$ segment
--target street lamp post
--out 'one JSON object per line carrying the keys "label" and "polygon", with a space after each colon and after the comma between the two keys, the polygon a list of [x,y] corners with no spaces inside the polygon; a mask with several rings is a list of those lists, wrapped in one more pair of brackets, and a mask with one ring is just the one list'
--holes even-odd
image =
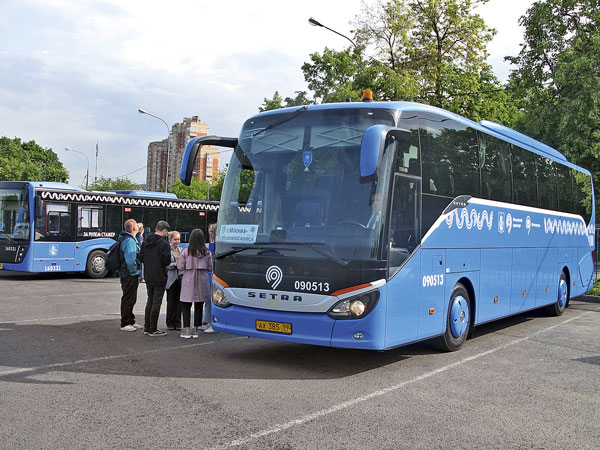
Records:
{"label": "street lamp post", "polygon": [[87,161],[86,180],[86,190],[88,189],[89,175],[89,160],[88,156],[84,153],[83,152],[71,149],[72,148],[65,147],[65,151],[70,151],[81,154],[85,157]]}
{"label": "street lamp post", "polygon": [[346,39],[351,42],[354,47],[357,47],[356,43],[353,40],[346,36],[322,24],[315,19],[311,17],[308,21],[310,25],[324,28]]}
{"label": "street lamp post", "polygon": [[138,109],[139,114],[145,114],[155,118],[163,122],[167,128],[168,133],[167,138],[167,153],[165,181],[165,192],[168,192],[168,172],[169,168],[170,148],[170,138],[171,130],[165,120],[142,109]]}

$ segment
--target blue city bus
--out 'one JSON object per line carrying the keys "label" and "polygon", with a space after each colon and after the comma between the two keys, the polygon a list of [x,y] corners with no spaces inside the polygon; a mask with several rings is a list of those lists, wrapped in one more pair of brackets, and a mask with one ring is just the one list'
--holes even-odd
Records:
{"label": "blue city bus", "polygon": [[432,338],[438,348],[447,352],[459,349],[477,325],[544,306],[553,315],[561,315],[571,298],[592,288],[595,212],[591,173],[569,162],[561,153],[507,127],[488,121],[475,122],[436,107],[407,102],[351,102],[307,106],[264,112],[247,119],[238,138],[209,136],[193,139],[186,148],[180,178],[189,184],[196,156],[203,145],[218,145],[234,149],[223,187],[217,229],[213,290],[212,324],[215,330],[247,336],[326,346],[381,350]]}
{"label": "blue city bus", "polygon": [[206,233],[209,224],[216,222],[219,202],[181,200],[171,193],[136,191],[91,192],[64,183],[4,181],[0,183],[0,270],[18,271],[39,273],[48,272],[85,272],[92,278],[101,278],[107,275],[105,264],[106,252],[118,235],[127,219],[132,218],[144,224],[148,233],[161,220],[168,220],[172,230],[180,231],[182,243],[187,243],[191,229],[200,228]]}

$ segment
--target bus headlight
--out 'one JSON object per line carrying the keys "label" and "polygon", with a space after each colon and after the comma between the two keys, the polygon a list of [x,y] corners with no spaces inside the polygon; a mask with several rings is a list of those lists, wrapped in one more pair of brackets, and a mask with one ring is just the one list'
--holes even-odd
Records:
{"label": "bus headlight", "polygon": [[221,287],[220,287],[215,283],[213,281],[212,294],[212,300],[215,305],[224,308],[230,306],[231,304],[227,299]]}
{"label": "bus headlight", "polygon": [[342,300],[337,303],[328,311],[328,315],[335,319],[356,319],[364,317],[375,307],[379,298],[379,290],[374,290],[369,292],[365,293]]}

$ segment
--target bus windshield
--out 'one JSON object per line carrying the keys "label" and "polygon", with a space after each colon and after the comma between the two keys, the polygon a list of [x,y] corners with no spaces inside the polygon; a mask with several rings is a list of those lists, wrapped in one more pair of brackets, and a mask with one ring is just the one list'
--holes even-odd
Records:
{"label": "bus windshield", "polygon": [[27,190],[21,189],[0,189],[0,240],[29,240],[30,233],[29,226],[29,217],[28,194]]}
{"label": "bus windshield", "polygon": [[242,129],[238,145],[232,157],[221,199],[217,241],[219,255],[233,254],[236,250],[262,254],[270,248],[277,247],[276,251],[285,255],[338,261],[367,260],[375,258],[380,242],[385,210],[382,205],[390,171],[385,162],[380,165],[377,177],[361,181],[359,164],[361,140],[366,129],[375,124],[395,125],[393,113],[384,109],[354,109],[313,111],[301,108],[295,111],[263,115],[248,120]]}

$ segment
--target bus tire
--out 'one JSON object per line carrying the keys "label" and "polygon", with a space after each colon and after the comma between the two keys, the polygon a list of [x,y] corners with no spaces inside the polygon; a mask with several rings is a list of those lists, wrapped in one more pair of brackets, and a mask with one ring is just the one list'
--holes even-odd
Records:
{"label": "bus tire", "polygon": [[451,352],[459,350],[463,345],[467,338],[471,327],[471,310],[470,297],[467,290],[463,284],[459,283],[453,288],[449,303],[445,331],[443,335],[438,337],[434,342],[435,347],[440,351]]}
{"label": "bus tire", "polygon": [[569,300],[569,288],[566,274],[563,270],[559,279],[557,295],[557,300],[546,308],[547,312],[552,316],[558,316],[562,315],[568,304]]}
{"label": "bus tire", "polygon": [[87,260],[86,267],[86,271],[87,275],[91,278],[96,279],[102,278],[106,276],[108,272],[105,263],[106,253],[101,250],[95,250],[89,253]]}

